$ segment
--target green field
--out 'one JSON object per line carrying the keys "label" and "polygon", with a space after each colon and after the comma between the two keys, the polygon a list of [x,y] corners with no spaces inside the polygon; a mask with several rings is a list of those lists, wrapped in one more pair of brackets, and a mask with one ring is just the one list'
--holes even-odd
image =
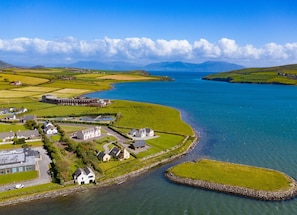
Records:
{"label": "green field", "polygon": [[10,174],[0,175],[0,185],[10,184],[11,182],[16,183],[23,181],[30,180],[34,179],[38,177],[38,171],[34,171],[36,170],[32,171],[21,172]]}
{"label": "green field", "polygon": [[188,178],[196,180],[202,180],[210,182],[241,187],[258,190],[272,191],[276,191],[289,188],[292,181],[284,174],[280,172],[268,169],[230,163],[211,160],[203,159],[196,162],[186,162],[175,166],[168,170],[170,172],[179,177]]}
{"label": "green field", "polygon": [[259,68],[248,68],[234,71],[211,74],[202,79],[209,80],[224,81],[232,83],[245,83],[268,84],[278,84],[293,85],[297,85],[297,64],[295,65],[288,65],[275,67]]}

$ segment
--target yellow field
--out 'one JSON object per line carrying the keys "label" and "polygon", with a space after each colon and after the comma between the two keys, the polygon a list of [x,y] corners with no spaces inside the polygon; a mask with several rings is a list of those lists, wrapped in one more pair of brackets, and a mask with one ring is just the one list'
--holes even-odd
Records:
{"label": "yellow field", "polygon": [[37,73],[54,73],[59,72],[62,70],[60,69],[52,69],[54,68],[50,69],[24,69],[14,68],[13,71],[18,72],[22,72]]}
{"label": "yellow field", "polygon": [[80,75],[75,75],[75,77],[80,78],[97,78],[105,75],[103,74],[78,74]]}
{"label": "yellow field", "polygon": [[92,91],[84,89],[79,89],[65,88],[66,89],[61,89],[54,92],[53,91],[53,95],[54,93],[63,94],[84,94]]}
{"label": "yellow field", "polygon": [[96,78],[99,79],[108,79],[124,81],[143,80],[149,80],[156,79],[152,77],[148,77],[133,75],[128,75],[120,74],[118,75],[109,75],[98,77]]}
{"label": "yellow field", "polygon": [[6,81],[3,79],[7,79],[9,82],[16,81],[20,81],[24,84],[35,85],[41,84],[49,81],[48,80],[48,79],[39,78],[26,76],[17,75],[9,74],[0,74],[0,81]]}
{"label": "yellow field", "polygon": [[59,90],[60,88],[43,87],[42,87],[30,86],[31,87],[26,87],[11,89],[11,90],[31,92],[41,92],[45,93]]}
{"label": "yellow field", "polygon": [[22,92],[10,90],[0,90],[0,98],[21,98],[29,96],[33,96],[39,93],[36,92],[23,92],[22,90]]}

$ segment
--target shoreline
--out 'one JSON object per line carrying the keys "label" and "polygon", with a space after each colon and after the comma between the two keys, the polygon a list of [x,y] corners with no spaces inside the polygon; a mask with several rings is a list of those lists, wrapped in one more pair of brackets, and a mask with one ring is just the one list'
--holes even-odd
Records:
{"label": "shoreline", "polygon": [[139,176],[156,167],[170,162],[187,154],[197,145],[199,141],[199,137],[196,131],[192,128],[195,134],[191,137],[195,137],[194,139],[185,151],[181,153],[162,160],[160,161],[144,167],[140,169],[133,171],[121,176],[103,181],[93,185],[77,185],[66,188],[56,190],[46,191],[42,193],[37,193],[26,196],[22,196],[11,199],[0,201],[0,207],[19,204],[20,203],[30,202],[35,200],[39,200],[49,198],[54,198],[62,196],[66,196],[77,192],[86,191],[90,189],[99,189],[103,187],[113,186]]}
{"label": "shoreline", "polygon": [[291,185],[289,189],[285,190],[272,191],[258,190],[242,187],[229,185],[206,181],[197,179],[197,180],[193,179],[180,177],[167,170],[164,173],[164,175],[170,182],[178,184],[185,185],[206,190],[224,193],[226,194],[230,194],[243,197],[266,201],[281,201],[293,199],[297,196],[297,184],[295,180],[291,177],[287,175],[285,176],[291,181],[290,185]]}

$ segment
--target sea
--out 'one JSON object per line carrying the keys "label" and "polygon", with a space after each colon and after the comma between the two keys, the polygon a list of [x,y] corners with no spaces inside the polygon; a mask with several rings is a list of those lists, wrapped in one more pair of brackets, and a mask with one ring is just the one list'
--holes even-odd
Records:
{"label": "sea", "polygon": [[59,197],[39,200],[0,208],[0,214],[57,215],[67,214],[76,215],[93,215],[97,214],[108,215],[165,215],[169,214],[174,215],[200,214],[205,215],[230,215],[234,214],[249,215],[297,214],[297,198],[285,201],[276,202],[255,200],[171,183],[162,175],[166,169],[181,162],[207,158],[275,169],[283,172],[297,179],[297,86],[249,84],[234,84],[222,82],[201,80],[207,73],[183,72],[153,72],[150,74],[172,77],[173,81],[136,82],[115,84],[111,90],[92,93],[87,96],[102,98],[139,101],[165,105],[178,109],[181,113],[183,120],[190,124],[196,131],[200,138],[195,148],[188,154],[171,162],[153,169],[140,176],[130,179],[122,184]]}

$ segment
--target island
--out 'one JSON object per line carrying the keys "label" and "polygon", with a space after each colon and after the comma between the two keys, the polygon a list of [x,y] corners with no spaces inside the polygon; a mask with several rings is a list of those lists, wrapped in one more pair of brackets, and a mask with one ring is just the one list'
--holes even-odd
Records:
{"label": "island", "polygon": [[248,68],[226,72],[210,74],[202,78],[204,80],[222,81],[232,83],[242,83],[265,84],[270,84],[293,85],[297,85],[297,64],[293,64],[291,65],[286,65],[273,67],[253,68]]}
{"label": "island", "polygon": [[297,194],[297,185],[295,180],[289,176],[279,171],[251,166],[206,159],[202,159],[192,162],[187,162],[179,164],[166,170],[165,175],[169,180],[175,183],[187,185],[204,189],[242,196],[261,200],[278,201],[294,198]]}
{"label": "island", "polygon": [[118,71],[93,70],[73,68],[16,68],[3,68],[0,72],[0,161],[0,206],[43,198],[70,194],[68,193],[112,185],[120,185],[130,178],[139,175],[152,168],[177,158],[190,150],[197,141],[197,135],[189,125],[182,120],[179,111],[170,107],[154,104],[123,100],[112,100],[108,98],[90,98],[85,95],[93,92],[111,89],[113,83],[138,81],[170,81],[170,77],[152,76],[143,70],[122,72]]}

